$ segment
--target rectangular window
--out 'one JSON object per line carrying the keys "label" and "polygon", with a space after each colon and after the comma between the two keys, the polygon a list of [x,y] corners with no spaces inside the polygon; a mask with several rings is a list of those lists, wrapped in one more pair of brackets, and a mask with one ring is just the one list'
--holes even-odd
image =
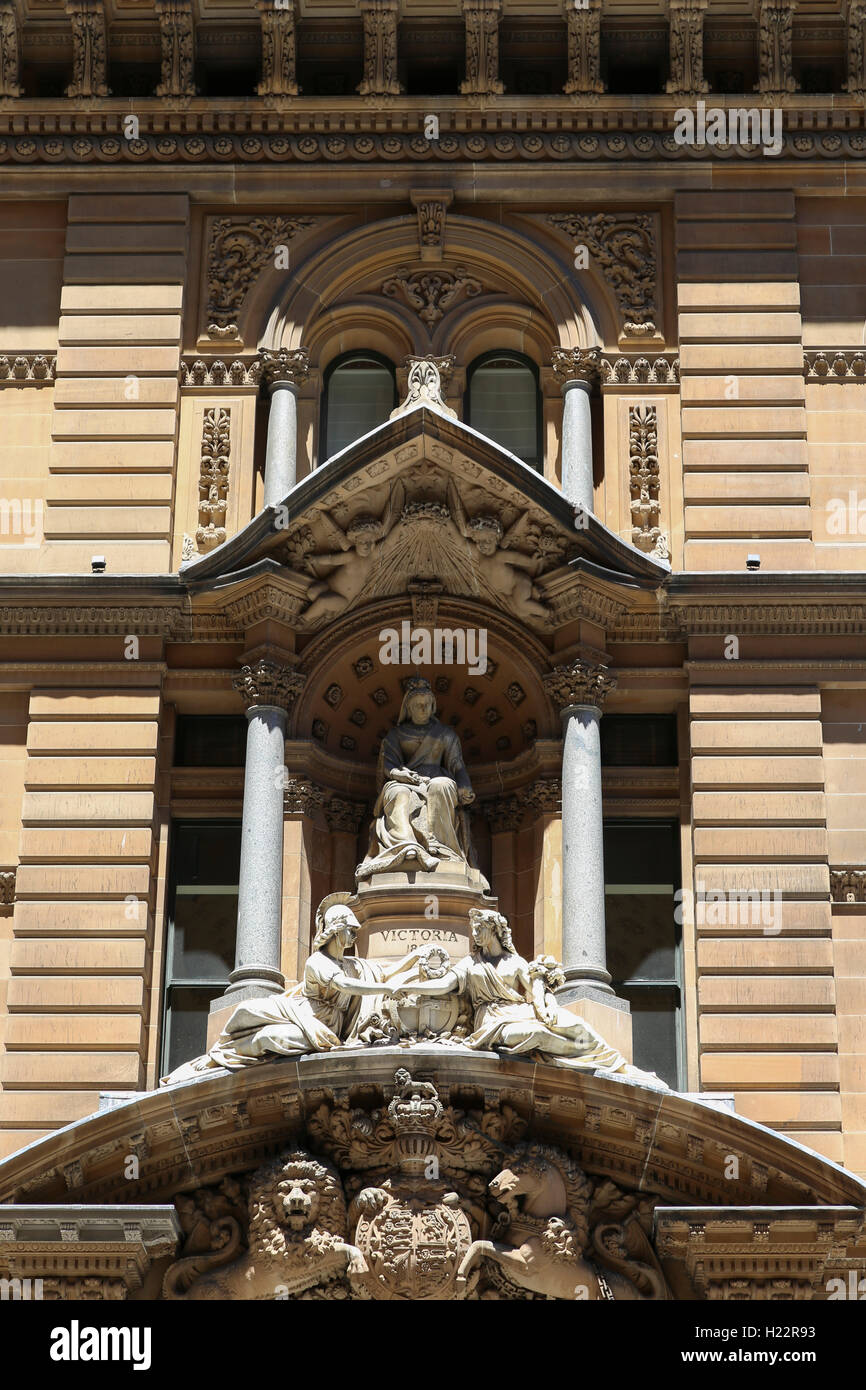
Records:
{"label": "rectangular window", "polygon": [[682,1023],[682,956],[681,929],[675,915],[678,901],[675,895],[680,886],[679,827],[675,821],[610,821],[605,823],[604,842],[607,962],[616,994],[630,1002],[632,1015],[635,1065],[656,1073],[675,1089],[681,1089],[684,1082]]}
{"label": "rectangular window", "polygon": [[234,964],[241,834],[240,821],[205,822],[175,821],[172,831],[166,953],[162,1064],[163,1074],[205,1051],[209,1002],[223,992]]}
{"label": "rectangular window", "polygon": [[176,721],[174,766],[179,767],[243,767],[245,762],[247,723],[245,715],[227,715],[205,716],[197,715],[178,715]]}
{"label": "rectangular window", "polygon": [[651,767],[673,767],[678,765],[677,723],[675,714],[629,715],[606,714],[601,722],[601,761],[604,766]]}

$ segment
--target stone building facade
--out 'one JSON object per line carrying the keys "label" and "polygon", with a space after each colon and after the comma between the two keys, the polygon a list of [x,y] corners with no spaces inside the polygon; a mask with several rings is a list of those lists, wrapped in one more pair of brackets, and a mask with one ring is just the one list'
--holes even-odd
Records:
{"label": "stone building facade", "polygon": [[[861,3],[499,0],[0,0],[0,726],[0,1156],[10,1156],[0,1201],[125,1201],[64,1125],[121,1147],[168,1120],[158,1078],[212,1042],[234,993],[301,979],[321,898],[352,885],[374,814],[377,757],[413,673],[429,676],[442,720],[457,731],[476,797],[467,814],[478,863],[523,955],[562,959],[568,998],[614,1045],[683,1094],[711,1098],[774,1136],[713,1109],[782,1205],[816,1199],[838,1207],[834,1263],[813,1256],[821,1224],[802,1216],[800,1281],[774,1296],[813,1296],[827,1270],[864,1262],[860,1176],[866,1176],[866,186],[866,12]],[[224,1078],[196,1093],[195,1143],[214,1129],[241,1166],[300,1114],[273,1089],[239,1096]],[[689,1147],[691,1102],[677,1099],[679,1133],[658,1171],[694,1169],[679,1190],[705,1211],[725,1203],[703,1136]],[[597,1124],[615,1154],[617,1083],[550,1101],[546,1143]],[[668,1216],[655,1243],[686,1274],[678,1296],[737,1297],[724,1259],[695,1294],[694,1221]],[[377,952],[446,938],[435,907],[427,918],[390,922]],[[624,1102],[633,1133],[627,1175],[655,1143],[639,1105]],[[143,1141],[180,1184],[173,1138]],[[456,1062],[434,1077],[459,1098],[473,1080]],[[148,1218],[142,1216],[140,1269],[125,1291],[147,1289]],[[368,1083],[384,1107],[394,1076],[383,1061]],[[178,1236],[167,1216],[150,1243],[164,1253]],[[752,1250],[749,1280],[773,1278]]]}

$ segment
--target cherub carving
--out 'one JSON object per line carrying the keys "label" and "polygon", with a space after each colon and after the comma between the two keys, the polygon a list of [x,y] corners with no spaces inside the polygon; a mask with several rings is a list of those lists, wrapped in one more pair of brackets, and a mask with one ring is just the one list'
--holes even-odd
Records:
{"label": "cherub carving", "polygon": [[479,570],[490,589],[501,595],[519,617],[544,623],[550,621],[549,607],[537,599],[533,578],[539,573],[543,560],[511,548],[527,517],[522,513],[504,535],[499,518],[491,514],[479,514],[468,520],[456,486],[453,481],[448,484],[447,497],[451,515],[457,528],[469,544],[472,564]]}
{"label": "cherub carving", "polygon": [[337,615],[358,598],[379,562],[381,545],[399,518],[404,504],[405,488],[399,480],[393,486],[383,515],[379,519],[366,513],[355,517],[344,531],[327,511],[320,511],[319,516],[329,530],[331,538],[340,549],[326,553],[306,555],[306,566],[315,581],[309,590],[310,604],[302,616],[309,627]]}

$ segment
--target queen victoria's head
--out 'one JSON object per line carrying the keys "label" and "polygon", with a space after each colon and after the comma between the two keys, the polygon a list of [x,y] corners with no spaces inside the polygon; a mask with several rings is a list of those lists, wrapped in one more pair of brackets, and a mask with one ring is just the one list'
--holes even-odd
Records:
{"label": "queen victoria's head", "polygon": [[437,712],[437,703],[430,683],[425,677],[410,677],[401,706],[399,717],[399,724],[410,722],[416,725],[424,725],[430,722]]}
{"label": "queen victoria's head", "polygon": [[353,945],[360,929],[360,924],[354,913],[346,904],[349,894],[334,894],[323,900],[316,912],[316,932],[312,945],[313,951],[326,950],[332,943],[345,950]]}
{"label": "queen victoria's head", "polygon": [[469,915],[473,956],[489,953],[492,949],[497,955],[496,946],[504,954],[514,954],[514,945],[507,919],[501,914],[489,909],[471,909]]}

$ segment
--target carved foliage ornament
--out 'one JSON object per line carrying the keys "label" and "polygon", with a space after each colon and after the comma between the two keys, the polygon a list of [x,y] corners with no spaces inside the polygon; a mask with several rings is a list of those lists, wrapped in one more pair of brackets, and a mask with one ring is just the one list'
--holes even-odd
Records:
{"label": "carved foliage ornament", "polygon": [[66,11],[72,21],[73,47],[73,83],[67,87],[67,97],[74,98],[104,97],[111,94],[106,84],[106,30],[103,0],[66,0]]}
{"label": "carved foliage ornament", "polygon": [[266,216],[262,217],[217,218],[212,222],[207,256],[208,322],[208,335],[215,339],[237,337],[239,316],[246,294],[268,262],[275,261],[277,247],[289,242],[300,231],[313,225],[314,219],[307,217]]}
{"label": "carved foliage ornament", "polygon": [[793,77],[792,62],[792,44],[793,16],[797,0],[758,0],[758,26],[760,78],[756,90],[766,96],[779,96],[799,91],[799,85]]}
{"label": "carved foliage ornament", "polygon": [[407,267],[401,267],[381,285],[381,294],[391,298],[402,298],[409,308],[413,310],[430,331],[443,318],[444,314],[463,299],[474,298],[482,293],[482,283],[470,274],[465,266],[455,266],[453,271],[442,270],[434,271],[424,270],[413,272]]}
{"label": "carved foliage ornament", "polygon": [[845,868],[830,870],[831,898],[833,902],[866,902],[866,869]]}
{"label": "carved foliage ornament", "polygon": [[14,868],[0,870],[0,905],[9,905],[15,902],[16,875],[18,871]]}
{"label": "carved foliage ornament", "polygon": [[593,385],[598,381],[601,368],[601,353],[599,348],[554,349],[552,356],[552,365],[555,377],[563,385],[570,381],[583,381]]}
{"label": "carved foliage ornament", "polygon": [[669,94],[695,98],[709,91],[709,86],[703,76],[703,18],[709,0],[670,0],[670,77],[666,84],[666,90]]}
{"label": "carved foliage ornament", "polygon": [[5,355],[0,355],[0,382],[7,381],[19,382],[23,381],[36,382],[47,381],[53,379],[56,367],[56,357],[45,354],[20,354],[11,359]]}
{"label": "carved foliage ornament", "polygon": [[866,96],[866,0],[849,0],[847,19],[847,82],[845,88],[849,94],[860,97]]}
{"label": "carved foliage ornament", "polygon": [[644,336],[655,334],[658,315],[657,292],[657,233],[655,216],[650,214],[552,214],[546,219],[549,224],[565,234],[576,244],[584,244],[613,292],[622,321],[625,336]]}
{"label": "carved foliage ornament", "polygon": [[233,687],[239,694],[248,708],[260,705],[274,705],[288,710],[292,707],[305,682],[305,676],[293,668],[265,659],[261,659],[252,665],[244,665],[238,675],[233,678]]}
{"label": "carved foliage ornament", "polygon": [[610,675],[607,666],[600,664],[594,664],[581,659],[577,659],[567,665],[560,665],[542,677],[546,692],[564,715],[574,706],[587,705],[601,709],[607,696],[616,685],[616,679]]}
{"label": "carved foliage ornament", "polygon": [[160,27],[161,47],[161,80],[154,93],[160,97],[190,97],[197,94],[193,79],[194,55],[194,36],[192,6],[191,0],[155,0],[155,8]]}
{"label": "carved foliage ornament", "polygon": [[210,358],[206,360],[183,358],[181,362],[181,386],[186,387],[223,387],[227,385],[257,387],[262,376],[262,362],[260,358],[249,360],[236,359],[230,362],[226,359]]}
{"label": "carved foliage ornament", "polygon": [[374,98],[397,96],[404,90],[397,78],[397,30],[399,7],[399,0],[358,0],[364,26],[364,77],[357,89],[362,96]]}
{"label": "carved foliage ornament", "polygon": [[290,349],[282,348],[277,350],[263,349],[260,354],[263,380],[269,388],[279,381],[285,381],[300,387],[309,375],[309,354],[304,348]]}
{"label": "carved foliage ornament", "polygon": [[258,94],[266,99],[266,104],[271,104],[274,98],[298,96],[300,90],[296,80],[296,41],[295,0],[284,0],[278,8],[272,0],[254,0],[261,16],[262,34],[262,80],[257,89]]}
{"label": "carved foliage ornament", "polygon": [[230,458],[230,433],[231,413],[229,409],[215,407],[204,412],[199,484],[199,525],[196,532],[196,540],[199,550],[207,552],[226,540],[225,523],[228,497]]}
{"label": "carved foliage ornament", "polygon": [[0,4],[0,96],[17,97],[23,95],[23,88],[20,84],[20,38],[18,14],[16,0],[3,0]]}
{"label": "carved foliage ornament", "polygon": [[600,76],[600,34],[601,0],[588,0],[587,4],[579,5],[576,0],[563,0],[563,11],[567,22],[568,40],[568,79],[563,90],[566,94],[585,97],[594,97],[604,92],[605,88]]}
{"label": "carved foliage ornament", "polygon": [[465,22],[466,62],[466,78],[461,84],[460,90],[462,95],[487,95],[502,94],[505,88],[499,78],[499,24],[501,13],[501,0],[464,0],[463,11]]}
{"label": "carved foliage ornament", "polygon": [[423,358],[411,357],[406,359],[408,368],[406,398],[391,413],[390,418],[395,418],[407,413],[419,405],[429,406],[455,419],[457,413],[442,399],[443,377],[447,379],[454,367],[455,358],[451,356],[440,358],[431,355]]}

